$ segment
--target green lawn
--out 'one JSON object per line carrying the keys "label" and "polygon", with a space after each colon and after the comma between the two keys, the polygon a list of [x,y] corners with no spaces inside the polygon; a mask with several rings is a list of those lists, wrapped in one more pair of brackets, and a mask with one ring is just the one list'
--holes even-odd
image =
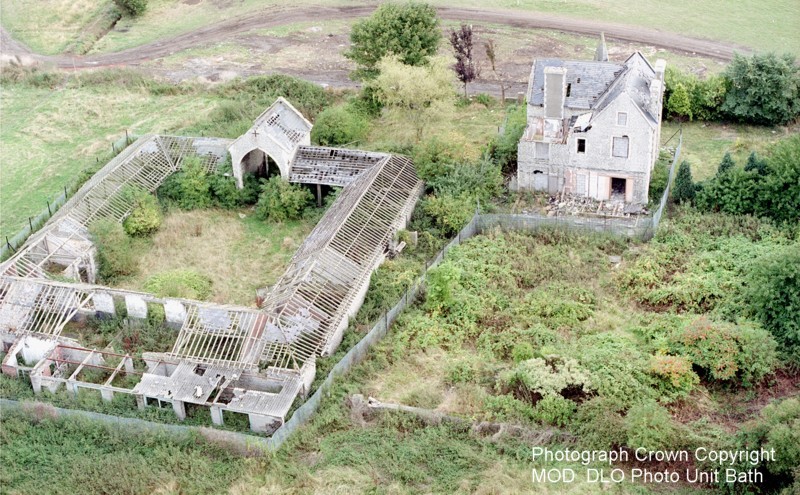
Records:
{"label": "green lawn", "polygon": [[2,145],[2,180],[0,186],[0,235],[10,237],[26,224],[29,216],[35,216],[47,207],[46,202],[72,183],[79,172],[90,166],[96,166],[96,158],[107,159],[112,143],[124,136],[126,130],[134,134],[166,132],[189,125],[205,115],[214,106],[209,98],[199,95],[154,96],[145,90],[132,89],[111,85],[100,87],[72,87],[65,89],[32,88],[19,85],[0,86],[0,102],[3,124],[0,128],[0,141]]}
{"label": "green lawn", "polygon": [[[691,166],[694,180],[703,180],[716,174],[717,168],[725,152],[730,152],[737,163],[744,163],[752,151],[762,153],[772,144],[792,133],[799,131],[791,127],[778,127],[772,128],[746,125],[697,122],[678,123],[674,122],[662,122],[662,144],[668,140],[679,128],[683,127],[683,144],[681,156],[681,160],[687,160]],[[677,145],[677,136],[667,145],[673,147]]]}
{"label": "green lawn", "polygon": [[[794,0],[743,0],[736,2],[724,0],[703,0],[699,2],[644,0],[576,0],[568,2],[561,0],[498,0],[491,7],[550,13],[571,17],[641,26],[699,37],[732,42],[764,51],[774,50],[800,53],[800,37],[795,33],[800,21],[800,10]],[[353,5],[345,0],[301,1],[264,0],[218,1],[150,0],[147,12],[139,19],[125,18],[94,47],[97,52],[113,52],[189,31],[236,16],[268,9],[285,9],[301,5]],[[36,50],[45,53],[58,53],[75,40],[109,2],[53,0],[38,1],[30,0],[2,0],[3,23],[13,34]],[[432,0],[433,5],[487,8],[486,2],[479,0]]]}

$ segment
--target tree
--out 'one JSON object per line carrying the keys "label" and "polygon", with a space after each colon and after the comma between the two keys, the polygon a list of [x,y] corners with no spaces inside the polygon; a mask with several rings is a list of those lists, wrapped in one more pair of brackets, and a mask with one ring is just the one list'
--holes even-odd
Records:
{"label": "tree", "polygon": [[474,62],[473,55],[473,34],[472,27],[464,24],[462,24],[459,30],[452,30],[450,36],[450,43],[455,53],[456,62],[453,67],[458,79],[463,83],[464,89],[464,97],[468,98],[467,85],[475,79],[478,75],[478,70]]}
{"label": "tree", "polygon": [[736,54],[732,62],[725,71],[725,75],[729,81],[728,88],[722,110],[731,117],[739,121],[764,125],[774,125],[785,124],[800,116],[800,69],[795,63],[794,57],[788,54],[779,57],[774,54],[754,55],[749,58]]}
{"label": "tree", "polygon": [[800,157],[800,135],[795,135],[789,138],[782,140],[771,148],[766,159],[766,172],[761,183],[756,205],[758,209],[756,214],[769,217],[778,222],[790,224],[800,222],[800,166],[798,166],[798,157]]}
{"label": "tree", "polygon": [[380,74],[370,85],[379,101],[385,106],[390,117],[412,129],[417,143],[422,137],[425,129],[433,123],[445,118],[452,112],[454,95],[454,77],[448,66],[448,61],[442,57],[432,57],[426,66],[406,66],[396,55],[383,59],[377,66]]}
{"label": "tree", "polygon": [[692,119],[692,115],[691,102],[689,97],[689,93],[686,87],[683,83],[678,83],[669,97],[667,106],[669,113],[677,116],[686,117],[690,120]]}
{"label": "tree", "polygon": [[434,8],[426,4],[410,2],[405,4],[386,3],[381,5],[370,18],[357,22],[353,27],[350,34],[351,48],[345,53],[346,57],[354,61],[359,67],[352,75],[353,79],[370,80],[377,76],[378,72],[377,66],[380,60],[389,55],[395,55],[404,65],[417,66],[426,64],[429,57],[435,55],[441,38],[438,19]]}
{"label": "tree", "polygon": [[499,82],[501,93],[501,101],[505,102],[506,92],[513,84],[509,82],[506,82],[508,78],[508,74],[503,71],[498,71],[496,67],[496,46],[493,39],[489,39],[484,43],[485,53],[490,63],[490,64],[494,78]]}
{"label": "tree", "polygon": [[748,158],[748,159],[744,168],[745,171],[754,171],[761,175],[765,175],[767,166],[765,160],[759,158],[756,152],[752,151]]}
{"label": "tree", "polygon": [[726,152],[723,158],[718,167],[717,174],[718,176],[723,174],[734,168],[735,164],[730,152]]}
{"label": "tree", "polygon": [[674,187],[672,194],[675,201],[681,203],[685,202],[690,204],[695,198],[695,186],[692,177],[690,166],[687,161],[682,161],[676,175]]}
{"label": "tree", "polygon": [[132,17],[136,17],[142,15],[145,11],[147,7],[147,0],[114,0],[114,2],[117,6],[124,14],[128,14]]}
{"label": "tree", "polygon": [[263,220],[280,222],[287,220],[295,220],[300,218],[305,210],[313,200],[313,195],[307,188],[300,184],[293,184],[277,175],[262,183],[262,190],[256,208],[256,216]]}

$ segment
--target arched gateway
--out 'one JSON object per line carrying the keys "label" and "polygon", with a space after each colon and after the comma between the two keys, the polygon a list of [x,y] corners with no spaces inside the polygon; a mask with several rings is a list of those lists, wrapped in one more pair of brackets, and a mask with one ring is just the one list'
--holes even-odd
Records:
{"label": "arched gateway", "polygon": [[310,145],[310,135],[312,124],[284,98],[279,99],[257,118],[250,130],[234,141],[228,148],[231,156],[233,171],[238,187],[243,187],[243,177],[247,173],[270,175],[270,166],[277,166],[282,177],[288,180],[291,160],[297,147],[303,145]]}

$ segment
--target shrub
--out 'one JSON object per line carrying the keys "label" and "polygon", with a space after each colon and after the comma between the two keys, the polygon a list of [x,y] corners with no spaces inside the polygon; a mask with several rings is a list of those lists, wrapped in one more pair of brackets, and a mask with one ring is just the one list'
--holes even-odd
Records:
{"label": "shrub", "polygon": [[572,429],[583,447],[596,450],[608,450],[624,445],[627,440],[625,421],[623,414],[623,408],[618,404],[608,399],[600,397],[596,397],[578,406],[572,425]]}
{"label": "shrub", "polygon": [[655,375],[658,380],[657,386],[662,394],[670,398],[686,398],[699,382],[699,378],[693,370],[691,361],[681,356],[657,355],[651,357],[651,372]]}
{"label": "shrub", "polygon": [[124,228],[120,223],[107,219],[99,219],[91,224],[89,229],[94,243],[97,249],[98,275],[104,282],[112,282],[121,277],[135,274],[138,269],[138,263],[134,251],[131,239],[125,232]]}
{"label": "shrub", "polygon": [[312,141],[322,146],[340,146],[357,142],[362,140],[366,134],[369,124],[366,117],[353,109],[350,105],[327,108],[318,115],[314,123],[311,134]]}
{"label": "shrub", "polygon": [[[793,397],[774,402],[765,406],[760,412],[757,418],[745,424],[736,437],[736,450],[774,450],[776,454],[774,461],[762,462],[755,466],[742,461],[732,468],[743,470],[758,468],[762,472],[766,472],[764,483],[760,487],[769,486],[774,493],[797,493],[793,489],[800,485],[800,418],[800,399]],[[734,492],[733,487],[728,487],[730,492]]]}
{"label": "shrub", "polygon": [[492,160],[500,166],[503,174],[510,174],[515,172],[517,168],[517,163],[518,145],[527,124],[526,105],[518,105],[509,110],[508,117],[503,134],[496,138],[487,146]]}
{"label": "shrub", "polygon": [[465,360],[458,360],[448,365],[446,370],[447,382],[454,385],[460,383],[469,383],[474,382],[477,376],[476,367],[474,361],[463,359]]}
{"label": "shrub", "polygon": [[498,379],[497,388],[504,392],[513,392],[514,396],[528,403],[535,404],[547,397],[558,396],[582,398],[591,393],[594,389],[591,376],[574,360],[550,355],[547,359],[534,358],[517,364],[513,369],[502,373]]}
{"label": "shrub", "polygon": [[472,197],[467,195],[455,196],[446,194],[442,195],[428,196],[421,201],[421,206],[424,212],[431,217],[436,228],[440,229],[443,235],[447,237],[451,237],[460,231],[470,220],[474,214],[477,204]]}
{"label": "shrub", "polygon": [[146,10],[148,1],[146,0],[113,0],[117,7],[121,9],[123,13],[127,14],[133,17],[141,16]]}
{"label": "shrub", "polygon": [[643,448],[649,451],[675,449],[679,446],[677,429],[673,423],[671,416],[668,410],[653,400],[647,400],[631,407],[625,418],[626,444],[632,449]]}
{"label": "shrub", "polygon": [[577,406],[574,402],[561,396],[548,396],[537,402],[533,412],[534,419],[544,424],[561,427],[566,425],[574,415]]}
{"label": "shrub", "polygon": [[177,269],[164,272],[152,276],[144,283],[144,289],[159,297],[170,297],[203,300],[208,298],[211,294],[212,281],[206,276],[190,269]]}
{"label": "shrub", "polygon": [[784,348],[788,356],[795,356],[795,361],[799,361],[800,347],[800,244],[794,244],[774,249],[755,261],[746,280],[743,298],[749,306],[751,312]]}
{"label": "shrub", "polygon": [[138,189],[132,189],[128,194],[128,200],[134,205],[130,214],[123,223],[124,230],[129,235],[136,237],[148,236],[157,231],[161,224],[163,219],[160,207],[156,197],[146,191]]}
{"label": "shrub", "polygon": [[700,317],[692,323],[673,333],[669,339],[669,345],[672,352],[686,356],[697,367],[703,370],[708,378],[720,381],[730,381],[736,379],[744,386],[751,386],[773,371],[777,361],[777,344],[770,334],[759,326],[748,323],[735,324],[711,321],[704,317]]}
{"label": "shrub", "polygon": [[496,359],[505,360],[511,359],[517,363],[536,357],[536,349],[559,342],[559,335],[554,331],[541,324],[533,324],[525,327],[515,325],[507,328],[500,328],[496,327],[482,331],[476,342],[478,349],[490,352]]}
{"label": "shrub", "polygon": [[678,169],[675,179],[674,188],[672,192],[673,199],[678,203],[693,203],[695,196],[695,186],[692,177],[690,166],[688,162],[684,160],[681,163]]}
{"label": "shrub", "polygon": [[271,221],[281,221],[299,219],[305,210],[312,202],[314,198],[310,191],[301,185],[291,183],[278,176],[274,176],[268,180],[262,183],[261,191],[256,208],[256,214],[260,219]]}
{"label": "shrub", "polygon": [[533,347],[530,343],[526,342],[521,342],[514,345],[511,352],[511,356],[514,362],[518,364],[518,363],[532,359],[535,355]]}
{"label": "shrub", "polygon": [[685,117],[692,121],[692,109],[688,91],[686,87],[683,83],[678,83],[673,89],[668,99],[667,108],[669,113],[674,116]]}
{"label": "shrub", "polygon": [[649,188],[649,203],[658,203],[666,188],[669,177],[670,163],[671,157],[666,153],[661,153],[657,161],[651,174],[651,178]]}
{"label": "shrub", "polygon": [[504,421],[530,421],[534,419],[534,410],[532,406],[509,395],[500,395],[498,396],[490,396],[485,399],[484,409],[491,420]]}
{"label": "shrub", "polygon": [[575,346],[580,365],[592,376],[592,385],[599,395],[613,400],[622,405],[628,405],[637,400],[654,397],[654,392],[651,387],[653,380],[650,374],[649,357],[640,351],[630,337],[624,334],[607,332],[599,334],[586,336],[579,338]]}

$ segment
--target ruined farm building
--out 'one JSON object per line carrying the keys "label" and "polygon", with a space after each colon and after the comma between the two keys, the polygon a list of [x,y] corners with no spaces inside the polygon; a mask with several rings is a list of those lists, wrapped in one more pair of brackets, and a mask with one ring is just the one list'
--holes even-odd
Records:
{"label": "ruined farm building", "polygon": [[601,200],[623,200],[628,203],[647,203],[650,175],[659,153],[661,113],[664,83],[665,62],[659,59],[654,67],[637,51],[621,64],[608,61],[604,40],[602,38],[594,61],[567,61],[556,59],[535,60],[532,68],[527,93],[527,126],[518,146],[518,169],[517,182],[519,189],[569,193]]}

